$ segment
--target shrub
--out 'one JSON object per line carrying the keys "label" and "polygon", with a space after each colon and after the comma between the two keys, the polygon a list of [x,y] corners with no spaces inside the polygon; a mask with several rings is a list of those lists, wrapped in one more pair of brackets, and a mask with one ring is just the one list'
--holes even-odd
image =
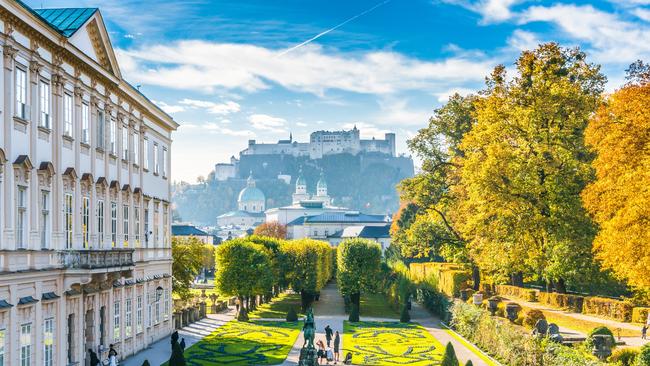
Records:
{"label": "shrub", "polygon": [[584,297],[576,295],[542,292],[538,292],[538,302],[549,305],[553,307],[564,309],[574,312],[581,313],[583,308]]}
{"label": "shrub", "polygon": [[417,282],[429,282],[435,285],[438,290],[450,297],[459,297],[461,290],[468,287],[468,284],[471,278],[471,273],[458,264],[450,263],[445,263],[430,262],[426,263],[410,263],[410,267],[411,278]]}
{"label": "shrub", "polygon": [[441,366],[459,366],[459,362],[455,353],[453,346],[450,342],[448,342],[445,349],[445,353],[444,354],[441,362]]}
{"label": "shrub", "polygon": [[639,353],[639,350],[631,348],[620,348],[613,351],[612,355],[608,358],[608,362],[614,364],[618,366],[634,366],[635,359]]}
{"label": "shrub", "polygon": [[587,336],[586,343],[589,348],[591,348],[593,344],[593,336],[596,335],[606,335],[610,337],[611,339],[611,343],[614,347],[615,343],[615,340],[613,332],[608,328],[605,326],[600,326],[593,329],[589,332]]}
{"label": "shrub", "polygon": [[514,297],[530,302],[537,302],[537,295],[539,291],[534,289],[529,289],[516,286],[504,285],[496,285],[496,293],[500,295],[510,297]]}
{"label": "shrub", "polygon": [[411,318],[409,313],[407,305],[405,304],[402,309],[401,315],[400,318],[400,322],[405,323],[406,323],[410,322]]}
{"label": "shrub", "polygon": [[150,364],[148,360],[146,358],[144,362],[143,362],[142,366],[150,366]]}
{"label": "shrub", "polygon": [[636,364],[633,366],[650,366],[650,344],[645,344],[641,349],[639,353],[636,358]]}
{"label": "shrub", "polygon": [[350,315],[348,320],[351,322],[359,322],[359,306],[353,303],[351,307]]}
{"label": "shrub", "polygon": [[621,321],[628,322],[632,321],[632,311],[633,307],[631,302],[599,297],[585,297],[583,305],[583,313],[597,315],[606,317]]}
{"label": "shrub", "polygon": [[632,322],[637,323],[646,323],[646,322],[648,318],[648,314],[650,311],[650,307],[634,307],[632,311]]}
{"label": "shrub", "polygon": [[294,322],[298,320],[298,316],[294,308],[292,307],[291,306],[288,312],[287,311],[286,320],[288,322]]}
{"label": "shrub", "polygon": [[446,296],[439,291],[432,287],[426,284],[422,284],[417,288],[416,293],[416,300],[420,303],[428,310],[442,319],[446,319],[449,310],[450,302]]}
{"label": "shrub", "polygon": [[545,316],[541,310],[534,309],[530,309],[525,312],[523,319],[523,325],[529,329],[532,329],[536,325],[538,320],[542,319],[546,319]]}
{"label": "shrub", "polygon": [[466,366],[473,366],[473,364],[471,360],[468,360],[465,365]]}

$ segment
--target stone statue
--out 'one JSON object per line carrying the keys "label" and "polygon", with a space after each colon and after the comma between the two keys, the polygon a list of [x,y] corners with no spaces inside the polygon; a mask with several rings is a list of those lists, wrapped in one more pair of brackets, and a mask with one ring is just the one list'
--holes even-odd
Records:
{"label": "stone statue", "polygon": [[314,348],[315,329],[315,325],[312,308],[307,309],[306,317],[304,323],[303,329],[304,337],[304,342],[303,347],[310,348]]}
{"label": "stone statue", "polygon": [[304,343],[302,348],[300,352],[299,362],[299,366],[317,366],[318,364],[317,350],[314,346],[315,330],[315,323],[312,308],[309,308],[306,313],[303,329]]}
{"label": "stone statue", "polygon": [[549,325],[548,324],[546,320],[542,318],[537,321],[534,328],[532,333],[534,336],[543,337],[547,335]]}
{"label": "stone statue", "polygon": [[548,326],[548,337],[553,341],[558,343],[562,343],[563,339],[562,335],[560,333],[559,327],[554,323],[550,323]]}

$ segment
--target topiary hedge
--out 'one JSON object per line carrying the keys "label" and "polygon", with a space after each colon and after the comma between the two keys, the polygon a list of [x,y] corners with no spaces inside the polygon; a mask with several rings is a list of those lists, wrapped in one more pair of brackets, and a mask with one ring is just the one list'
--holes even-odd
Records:
{"label": "topiary hedge", "polygon": [[624,301],[599,297],[585,297],[584,299],[582,311],[585,314],[598,315],[625,322],[630,322],[632,319],[632,315],[633,305],[628,301]]}
{"label": "topiary hedge", "polygon": [[609,357],[607,361],[612,364],[619,366],[635,366],[635,360],[638,354],[639,354],[639,350],[632,348],[626,347],[628,348],[619,348],[613,351],[611,356]]}
{"label": "topiary hedge", "polygon": [[438,289],[449,297],[459,297],[462,289],[469,287],[469,283],[471,279],[471,273],[461,265],[452,263],[426,262],[428,263],[411,263],[409,268],[411,279],[417,282],[426,282],[435,283]]}
{"label": "topiary hedge", "polygon": [[566,309],[573,312],[581,313],[583,308],[584,296],[557,293],[542,292],[538,292],[538,300],[539,302],[550,306],[559,308]]}
{"label": "topiary hedge", "polygon": [[508,285],[496,285],[496,294],[504,296],[514,297],[530,302],[536,302],[538,295],[539,291],[534,289],[529,289],[521,287]]}
{"label": "topiary hedge", "polygon": [[650,311],[650,307],[634,307],[632,311],[632,322],[637,323],[646,323],[648,319],[648,314]]}

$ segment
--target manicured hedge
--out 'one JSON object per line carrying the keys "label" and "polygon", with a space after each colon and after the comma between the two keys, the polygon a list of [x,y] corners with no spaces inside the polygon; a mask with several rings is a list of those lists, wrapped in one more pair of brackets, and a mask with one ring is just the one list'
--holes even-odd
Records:
{"label": "manicured hedge", "polygon": [[514,297],[530,302],[536,302],[538,295],[539,291],[534,289],[529,289],[516,286],[504,285],[496,285],[496,293],[503,296],[510,297]]}
{"label": "manicured hedge", "polygon": [[599,297],[585,297],[583,305],[583,313],[588,314],[602,316],[625,322],[630,322],[632,319],[632,313],[633,307],[631,302]]}
{"label": "manicured hedge", "polygon": [[569,310],[573,312],[581,313],[583,308],[584,297],[582,296],[568,294],[554,293],[542,292],[538,292],[538,300],[540,303],[555,307]]}
{"label": "manicured hedge", "polygon": [[469,282],[472,274],[461,265],[452,263],[447,263],[429,262],[427,263],[411,263],[409,268],[411,278],[417,282],[424,282],[435,283],[438,289],[448,296],[453,297],[459,297],[462,289],[469,287]]}
{"label": "manicured hedge", "polygon": [[632,311],[632,322],[637,323],[645,323],[648,319],[648,314],[650,311],[650,307],[634,307]]}

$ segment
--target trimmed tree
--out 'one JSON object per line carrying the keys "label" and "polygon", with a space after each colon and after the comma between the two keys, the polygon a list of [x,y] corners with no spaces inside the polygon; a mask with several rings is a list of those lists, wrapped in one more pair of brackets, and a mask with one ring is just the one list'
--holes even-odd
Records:
{"label": "trimmed tree", "polygon": [[187,366],[185,361],[183,352],[178,341],[179,336],[176,330],[171,336],[171,355],[168,364],[171,366]]}
{"label": "trimmed tree", "polygon": [[205,246],[200,240],[194,237],[183,238],[173,237],[172,240],[172,285],[174,294],[178,295],[182,300],[191,297],[190,287],[193,281],[203,268],[204,262]]}
{"label": "trimmed tree", "polygon": [[471,360],[468,360],[465,365],[466,366],[473,366],[473,364]]}
{"label": "trimmed tree", "polygon": [[247,313],[250,309],[252,297],[270,292],[275,282],[274,273],[268,249],[244,239],[235,239],[218,246],[216,253],[217,270],[215,276],[215,286],[219,293],[229,296],[237,296],[240,302],[240,313],[237,320],[244,321],[248,319]]}
{"label": "trimmed tree", "polygon": [[146,358],[144,362],[143,362],[142,366],[150,366],[150,364],[148,360]]}
{"label": "trimmed tree", "polygon": [[405,323],[406,323],[410,322],[411,318],[408,309],[408,307],[405,303],[402,308],[402,310],[400,318],[400,322]]}
{"label": "trimmed tree", "polygon": [[379,276],[381,269],[381,260],[382,254],[380,245],[373,241],[365,239],[346,239],[337,247],[337,280],[340,292],[344,295],[349,296],[352,303],[359,309],[361,292],[372,292],[376,290],[376,286],[379,282]]}
{"label": "trimmed tree", "polygon": [[327,283],[331,279],[333,267],[331,251],[331,247],[328,243],[320,241],[308,239],[306,239],[288,241],[281,246],[288,263],[287,281],[293,289],[301,294],[302,310],[305,311],[313,301],[315,294],[319,292]]}
{"label": "trimmed tree", "polygon": [[298,320],[298,316],[293,306],[289,309],[289,310],[286,316],[286,321],[289,322],[294,322]]}
{"label": "trimmed tree", "polygon": [[456,356],[455,351],[452,344],[448,342],[445,349],[445,352],[442,359],[441,366],[459,366],[459,362]]}

